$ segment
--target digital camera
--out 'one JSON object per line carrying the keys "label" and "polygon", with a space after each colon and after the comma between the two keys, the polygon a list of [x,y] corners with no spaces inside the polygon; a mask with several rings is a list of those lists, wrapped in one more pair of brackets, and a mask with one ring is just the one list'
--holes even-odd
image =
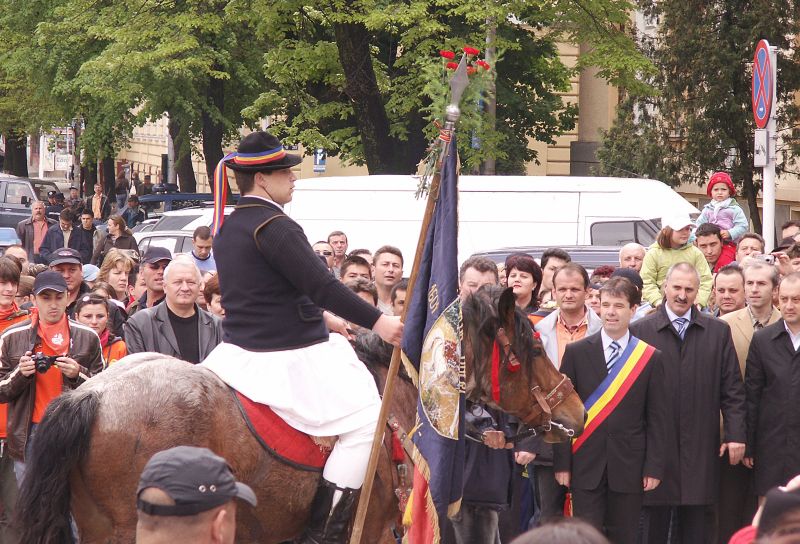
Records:
{"label": "digital camera", "polygon": [[36,372],[41,373],[46,373],[51,367],[55,363],[58,356],[48,356],[43,354],[40,352],[33,355],[32,359],[35,365]]}

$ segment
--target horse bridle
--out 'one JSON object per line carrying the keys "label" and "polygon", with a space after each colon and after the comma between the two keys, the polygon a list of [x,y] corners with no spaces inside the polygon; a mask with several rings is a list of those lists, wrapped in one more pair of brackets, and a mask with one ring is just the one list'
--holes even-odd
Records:
{"label": "horse bridle", "polygon": [[[513,442],[551,430],[556,427],[570,437],[575,434],[573,429],[568,428],[552,420],[552,411],[564,401],[574,391],[574,387],[570,379],[566,375],[561,374],[562,378],[556,386],[545,394],[540,385],[536,385],[530,389],[529,393],[532,402],[526,412],[513,414],[518,417],[528,429],[506,439],[507,442]],[[505,363],[507,370],[512,373],[518,371],[521,367],[519,360],[503,327],[496,331],[495,342],[500,356],[499,363]],[[536,419],[543,416],[543,422],[537,425],[532,424]],[[497,386],[499,390],[499,380]]]}

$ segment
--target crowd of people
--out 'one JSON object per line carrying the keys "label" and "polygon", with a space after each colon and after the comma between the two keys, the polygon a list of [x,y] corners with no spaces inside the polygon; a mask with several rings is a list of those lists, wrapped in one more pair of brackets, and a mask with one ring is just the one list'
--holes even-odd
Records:
{"label": "crowd of people", "polygon": [[[748,231],[729,175],[715,172],[707,185],[710,200],[696,224],[689,216],[663,218],[657,240],[648,248],[632,242],[619,249],[619,262],[588,271],[561,248],[550,248],[537,259],[525,253],[512,253],[500,264],[480,255],[461,263],[458,289],[463,300],[488,284],[511,287],[520,313],[526,315],[547,358],[570,379],[588,410],[584,436],[553,446],[536,437],[512,444],[504,439],[517,432],[515,420],[487,405],[469,402],[464,499],[444,538],[460,543],[534,542],[557,541],[556,534],[572,534],[575,542],[708,543],[764,534],[752,524],[759,500],[800,473],[800,422],[791,406],[800,393],[797,359],[800,335],[800,222],[786,222],[778,248],[766,254],[762,236]],[[37,202],[17,229],[22,244],[9,247],[0,261],[0,493],[6,522],[14,506],[16,484],[26,477],[25,461],[48,403],[131,353],[156,352],[199,364],[224,347],[246,362],[251,353],[302,343],[312,350],[328,329],[346,338],[370,329],[396,344],[403,325],[380,316],[402,316],[406,300],[408,264],[398,248],[350,249],[348,235],[340,230],[303,249],[304,235],[288,223],[268,236],[234,236],[237,228],[253,228],[245,213],[265,213],[269,223],[292,196],[277,184],[294,182],[285,158],[268,177],[262,170],[236,170],[246,212],[230,217],[225,243],[216,244],[208,226],[195,229],[191,253],[174,255],[164,248],[150,247],[141,255],[129,229],[146,216],[133,195],[121,214],[112,215],[113,203],[100,187],[85,201],[72,194],[59,211]],[[355,429],[339,433],[343,460],[361,456],[371,439],[377,395],[367,394],[365,417]],[[255,304],[259,289],[271,304],[291,306],[296,327],[275,323],[283,332],[264,336]],[[326,466],[323,482],[330,481],[329,505],[343,504],[364,477]],[[170,513],[163,490],[138,495],[145,533]],[[207,525],[225,542],[235,510],[220,504],[208,505]],[[235,252],[263,255],[267,277],[239,276]],[[219,461],[197,451],[195,456],[233,485]],[[291,293],[293,289],[323,301],[324,316]],[[0,541],[15,542],[13,526],[0,522]],[[96,222],[107,222],[107,233],[98,234]],[[566,512],[585,523],[563,521]],[[269,139],[262,147],[273,149],[278,145]],[[303,268],[306,254],[316,262]],[[291,338],[295,329],[309,338]]]}

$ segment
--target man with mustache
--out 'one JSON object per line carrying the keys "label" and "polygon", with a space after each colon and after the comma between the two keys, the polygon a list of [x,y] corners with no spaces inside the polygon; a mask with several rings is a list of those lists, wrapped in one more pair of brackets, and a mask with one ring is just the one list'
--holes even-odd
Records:
{"label": "man with mustache", "polygon": [[[745,446],[745,406],[744,389],[729,326],[722,321],[701,313],[695,305],[700,285],[700,276],[690,263],[677,263],[668,270],[664,284],[664,303],[654,312],[631,326],[631,334],[660,350],[663,354],[665,382],[673,416],[668,426],[664,442],[666,461],[662,483],[655,490],[644,493],[645,516],[644,541],[653,544],[666,543],[673,509],[678,521],[678,542],[704,544],[711,541],[713,533],[713,509],[718,499],[719,481],[719,457],[727,455],[731,466],[742,462]],[[721,410],[724,422],[723,437],[720,441],[719,415]]]}

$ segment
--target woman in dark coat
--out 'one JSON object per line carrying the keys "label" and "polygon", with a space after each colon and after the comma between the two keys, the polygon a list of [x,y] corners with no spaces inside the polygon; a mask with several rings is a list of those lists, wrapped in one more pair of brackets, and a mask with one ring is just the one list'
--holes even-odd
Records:
{"label": "woman in dark coat", "polygon": [[113,248],[123,250],[127,253],[133,252],[137,253],[134,259],[138,261],[138,245],[127,225],[120,215],[112,215],[107,221],[108,232],[104,240],[97,247],[92,258],[92,265],[101,266],[106,253]]}

